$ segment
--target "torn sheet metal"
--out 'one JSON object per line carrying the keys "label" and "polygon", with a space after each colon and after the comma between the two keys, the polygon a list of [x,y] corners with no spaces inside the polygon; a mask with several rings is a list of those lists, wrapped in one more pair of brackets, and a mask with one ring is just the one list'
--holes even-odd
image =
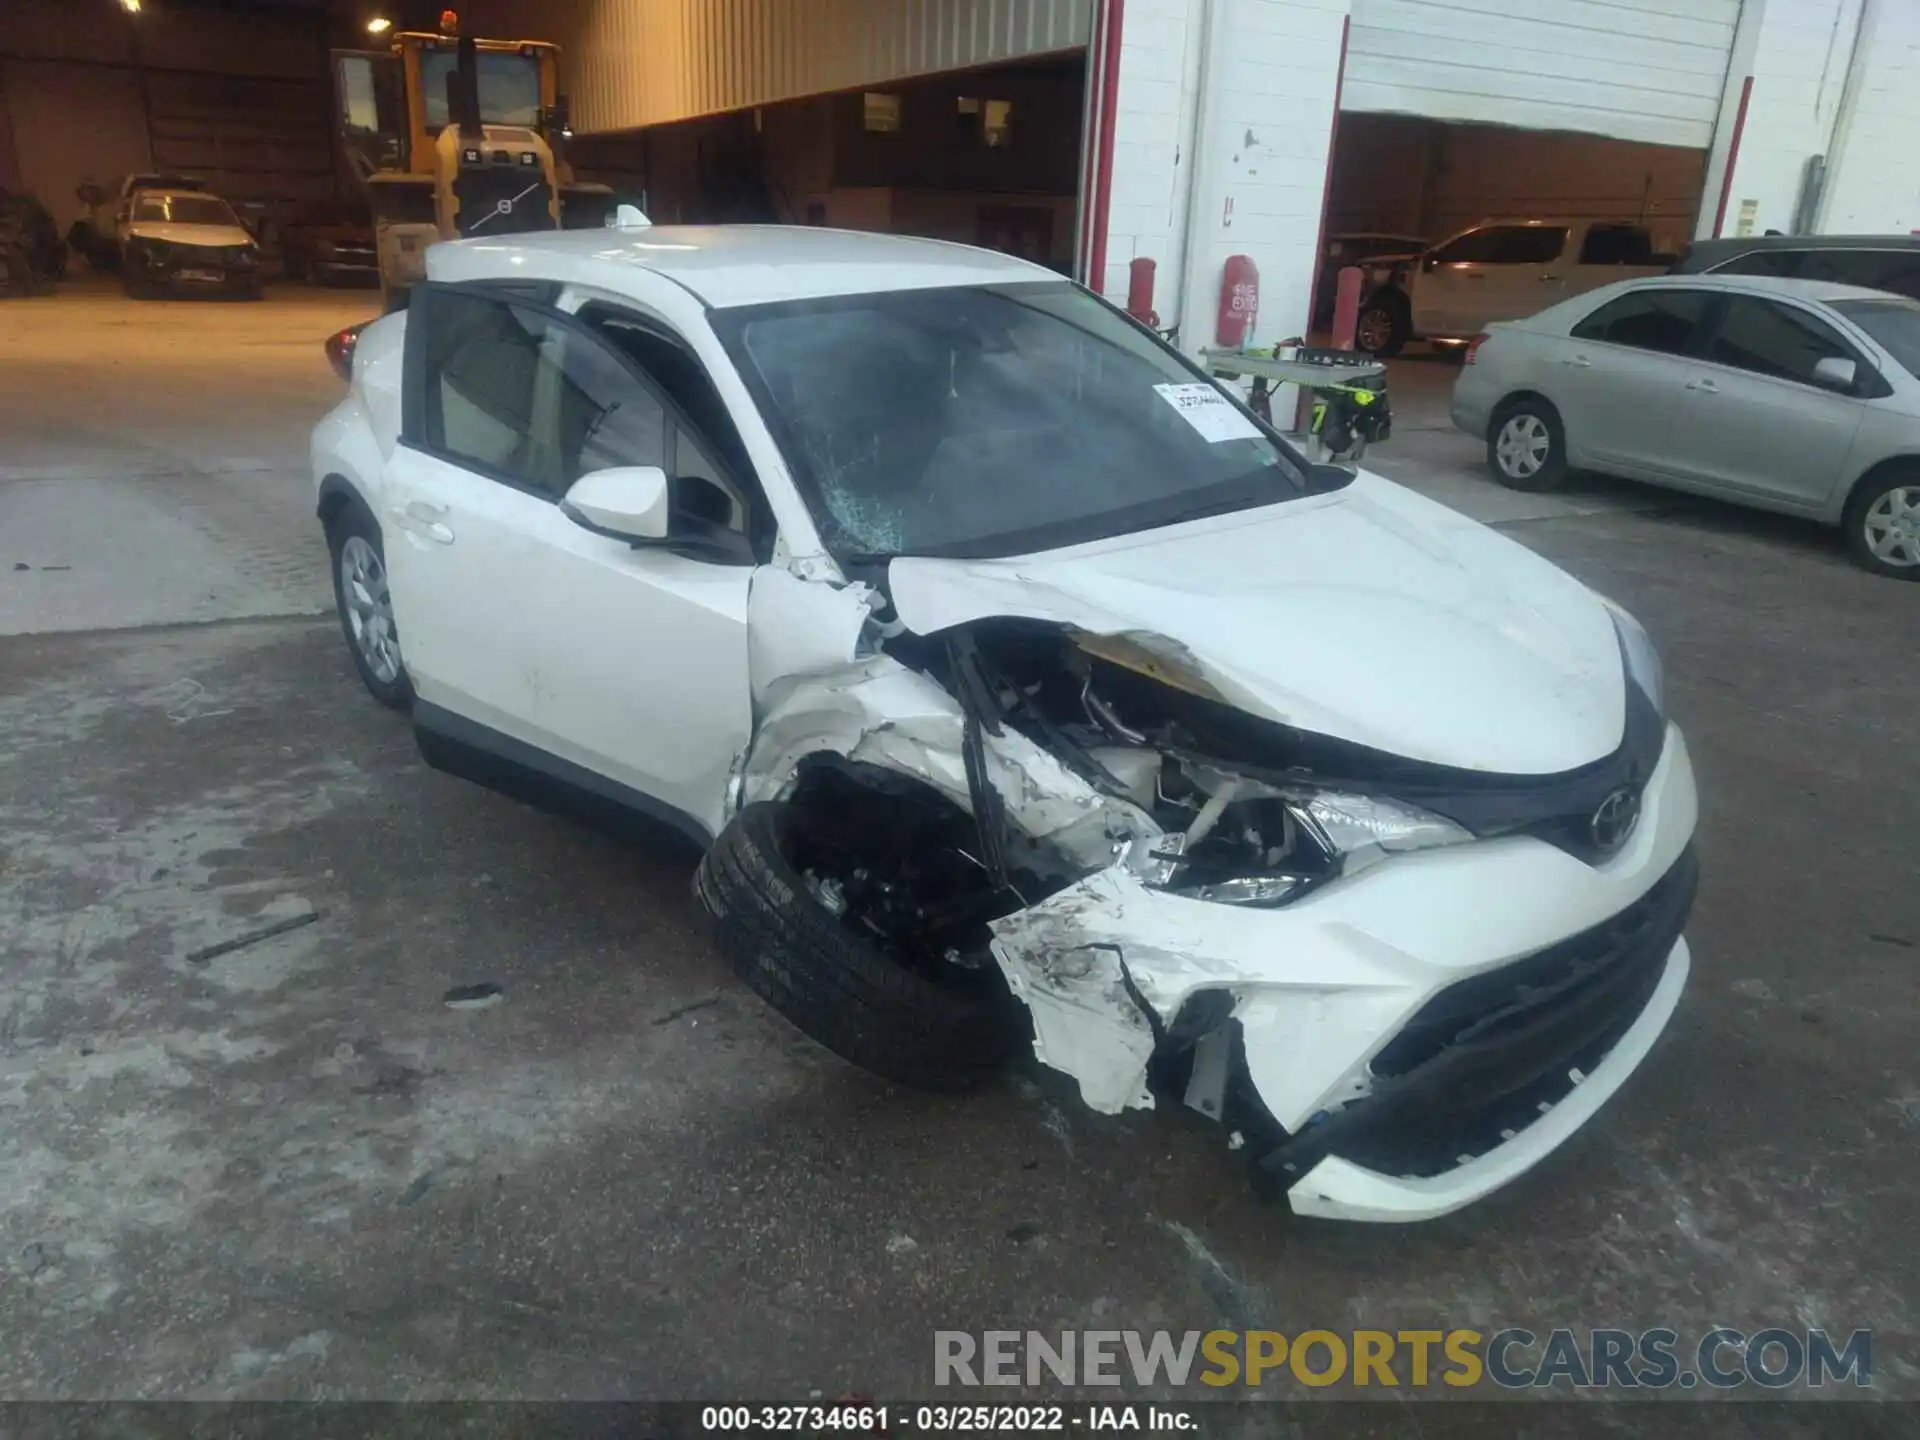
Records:
{"label": "torn sheet metal", "polygon": [[1128,1108],[1153,1108],[1155,1101],[1146,1084],[1146,1069],[1157,1039],[1149,1016],[1131,999],[1118,951],[1103,947],[1025,950],[1013,962],[1000,955],[1001,942],[992,945],[1014,992],[1030,1009],[1034,1030],[1036,1059],[1078,1080],[1082,1101],[1097,1112],[1112,1114]]}
{"label": "torn sheet metal", "polygon": [[[757,729],[742,778],[741,804],[778,798],[791,787],[802,761],[812,754],[835,754],[918,778],[968,811],[971,807],[962,744],[964,717],[957,701],[935,681],[882,654],[788,685]],[[1159,827],[1138,807],[1095,790],[1052,755],[1008,726],[1001,735],[984,737],[988,779],[1005,800],[1008,821],[1022,836],[1050,848],[1074,868],[1090,870],[1111,864],[1135,837],[1158,835]]]}
{"label": "torn sheet metal", "polygon": [[804,678],[846,669],[860,657],[872,612],[873,590],[864,584],[837,585],[802,579],[787,569],[763,565],[754,571],[750,585],[747,610],[748,670],[755,711],[762,711],[778,693]]}

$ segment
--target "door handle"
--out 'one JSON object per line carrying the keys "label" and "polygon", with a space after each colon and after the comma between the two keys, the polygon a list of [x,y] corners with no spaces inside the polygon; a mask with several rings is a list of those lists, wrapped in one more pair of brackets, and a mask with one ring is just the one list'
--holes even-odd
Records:
{"label": "door handle", "polygon": [[1578,368],[1591,368],[1592,362],[1588,357],[1582,354],[1577,354],[1570,357],[1563,357],[1561,364]]}
{"label": "door handle", "polygon": [[442,521],[448,513],[447,508],[416,499],[403,507],[393,507],[390,512],[402,529],[440,544],[452,544],[455,532]]}
{"label": "door handle", "polygon": [[1709,377],[1687,382],[1685,388],[1707,394],[1716,395],[1721,393],[1720,387]]}

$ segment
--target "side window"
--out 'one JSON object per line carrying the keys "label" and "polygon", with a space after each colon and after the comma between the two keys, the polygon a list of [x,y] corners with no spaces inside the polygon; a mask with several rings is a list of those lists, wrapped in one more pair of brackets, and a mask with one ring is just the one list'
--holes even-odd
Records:
{"label": "side window", "polygon": [[771,518],[749,456],[726,405],[697,356],[680,341],[638,317],[602,304],[584,306],[579,316],[653,379],[678,411],[667,470],[673,485],[676,509],[736,530],[749,530],[760,550],[771,544]]}
{"label": "side window", "polygon": [[1768,301],[1745,296],[1731,297],[1705,355],[1710,361],[1767,376],[1810,384],[1817,361],[1832,357],[1855,359],[1859,358],[1831,328],[1810,314]]}
{"label": "side window", "polygon": [[1650,266],[1656,264],[1651,235],[1645,228],[1635,225],[1607,223],[1590,225],[1582,244],[1579,261],[1582,265]]}
{"label": "side window", "polygon": [[1920,250],[1832,250],[1810,251],[1800,273],[1803,278],[1848,284],[1900,294],[1912,298],[1920,298]]}
{"label": "side window", "polygon": [[1627,345],[1637,350],[1650,350],[1662,355],[1685,355],[1692,347],[1707,309],[1707,294],[1702,290],[1638,290],[1606,303],[1573,328],[1574,340],[1604,340],[1610,345]]}
{"label": "side window", "polygon": [[1807,258],[1808,252],[1794,249],[1770,249],[1751,251],[1715,268],[1715,273],[1781,277],[1791,278],[1800,274],[1803,261]]}
{"label": "side window", "polygon": [[664,407],[612,355],[590,337],[507,299],[453,290],[435,290],[427,312],[420,439],[431,449],[557,499],[582,473],[623,465],[666,465],[670,435]]}
{"label": "side window", "polygon": [[1567,235],[1566,227],[1508,225],[1483,227],[1456,237],[1437,252],[1435,258],[1441,264],[1470,263],[1495,264],[1545,264],[1557,258],[1564,248]]}

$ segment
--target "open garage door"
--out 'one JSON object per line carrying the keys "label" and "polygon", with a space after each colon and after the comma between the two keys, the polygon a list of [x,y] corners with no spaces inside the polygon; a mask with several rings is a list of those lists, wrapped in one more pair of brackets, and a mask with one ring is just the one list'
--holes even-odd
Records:
{"label": "open garage door", "polygon": [[1457,0],[1352,0],[1352,24],[1341,105],[1344,111],[1397,113],[1440,120],[1490,123],[1539,130],[1572,131],[1658,145],[1703,149],[1711,144],[1743,0],[1687,0],[1683,6],[1656,0]]}

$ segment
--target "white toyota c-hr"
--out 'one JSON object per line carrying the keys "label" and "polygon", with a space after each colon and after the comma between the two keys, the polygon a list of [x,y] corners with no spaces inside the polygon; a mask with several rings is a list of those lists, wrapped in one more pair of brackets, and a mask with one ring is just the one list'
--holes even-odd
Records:
{"label": "white toyota c-hr", "polygon": [[828,1048],[888,1078],[934,1088],[963,1088],[1028,1046],[1102,1112],[1171,1100],[1218,1118],[1263,1183],[1304,1214],[1387,1221],[1440,1216],[1514,1179],[1574,1133],[1643,1061],[1676,1007],[1687,974],[1696,796],[1686,744],[1664,715],[1659,660],[1630,616],[1519,545],[1373,475],[1311,465],[1161,340],[1079,287],[1012,257],[929,241],[801,228],[628,227],[438,245],[409,306],[359,335],[347,398],[317,427],[311,451],[344,631],[366,687],[410,717],[430,763],[492,784],[590,798],[666,821],[706,848],[694,886],[720,948],[753,989]]}

